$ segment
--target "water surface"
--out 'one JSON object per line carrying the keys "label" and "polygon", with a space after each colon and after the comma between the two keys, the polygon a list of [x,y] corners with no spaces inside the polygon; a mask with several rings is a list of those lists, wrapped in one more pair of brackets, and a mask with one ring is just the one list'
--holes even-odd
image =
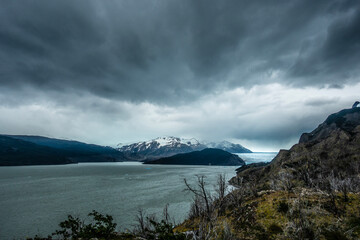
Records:
{"label": "water surface", "polygon": [[269,162],[276,156],[278,152],[255,152],[253,153],[237,153],[237,155],[241,158],[248,164],[259,162]]}
{"label": "water surface", "polygon": [[[228,179],[234,176],[236,167],[202,166],[147,165],[143,165],[139,163],[85,163],[79,164],[46,166],[0,167],[0,239],[23,239],[37,235],[46,236],[58,229],[58,223],[66,219],[69,214],[83,218],[94,209],[104,214],[109,214],[113,216],[120,230],[133,227],[136,212],[140,208],[146,209],[146,212],[160,214],[166,204],[170,204],[169,211],[178,223],[185,218],[189,209],[192,196],[183,191],[184,187],[183,179],[195,180],[196,175],[205,175],[210,188],[215,184],[218,174],[225,173]],[[253,153],[249,154],[238,154],[248,163],[262,161],[270,161],[277,153]]]}
{"label": "water surface", "polygon": [[27,237],[32,237],[36,234],[43,236],[55,231],[59,222],[65,220],[68,213],[82,218],[93,209],[113,216],[120,229],[131,228],[137,211],[141,207],[149,213],[161,213],[165,204],[170,203],[170,213],[178,223],[185,218],[189,209],[192,196],[184,192],[183,178],[194,180],[196,175],[206,175],[210,186],[216,183],[216,176],[220,173],[226,173],[228,179],[235,175],[235,167],[199,166],[144,165],[137,163],[91,163],[87,164],[79,164],[50,166],[0,167],[0,239],[23,239]]}

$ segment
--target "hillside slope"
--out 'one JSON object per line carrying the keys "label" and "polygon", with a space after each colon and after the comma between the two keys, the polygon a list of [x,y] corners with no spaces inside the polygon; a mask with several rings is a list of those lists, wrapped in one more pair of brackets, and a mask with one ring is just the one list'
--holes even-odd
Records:
{"label": "hillside slope", "polygon": [[[245,179],[256,178],[263,183],[268,183],[270,178],[278,177],[279,173],[286,172],[293,178],[306,183],[304,184],[316,184],[329,174],[333,174],[337,177],[343,178],[346,176],[352,176],[359,173],[360,165],[360,108],[354,108],[350,109],[345,109],[337,113],[331,114],[326,120],[310,133],[303,133],[298,144],[296,144],[288,150],[281,150],[270,164],[261,167],[248,165],[246,169],[239,169],[237,176]],[[232,178],[231,182],[236,184],[236,178]]]}
{"label": "hillside slope", "polygon": [[246,164],[241,158],[236,155],[227,152],[219,149],[214,149],[208,148],[200,151],[196,151],[188,153],[178,154],[174,156],[163,158],[157,160],[144,162],[147,164],[162,164],[183,165],[204,165],[227,166],[240,166]]}
{"label": "hillside slope", "polygon": [[38,165],[61,164],[65,164],[74,163],[68,157],[59,150],[54,149],[49,147],[42,146],[32,143],[24,141],[19,139],[15,139],[8,137],[0,135],[0,166],[8,166],[31,165]]}
{"label": "hillside slope", "polygon": [[[27,165],[50,164],[59,164],[83,162],[113,162],[126,160],[122,153],[110,147],[106,147],[74,141],[56,139],[39,136],[9,135],[0,135],[2,142],[0,149],[2,153],[0,157],[2,159],[3,165]],[[37,155],[40,159],[35,159]],[[35,155],[41,152],[41,154]]]}
{"label": "hillside slope", "polygon": [[[330,116],[311,133],[306,133],[301,136],[300,141],[288,150],[281,150],[272,162],[245,165],[237,170],[237,176],[232,178],[229,182],[236,188],[225,197],[217,195],[209,197],[204,190],[201,195],[202,180],[198,182],[199,187],[193,191],[198,198],[193,202],[190,218],[175,229],[180,232],[196,230],[193,234],[201,240],[203,235],[210,239],[245,239],[249,240],[268,239],[286,239],[356,240],[360,239],[360,108],[352,108],[343,110]],[[210,204],[203,199],[214,199]]]}

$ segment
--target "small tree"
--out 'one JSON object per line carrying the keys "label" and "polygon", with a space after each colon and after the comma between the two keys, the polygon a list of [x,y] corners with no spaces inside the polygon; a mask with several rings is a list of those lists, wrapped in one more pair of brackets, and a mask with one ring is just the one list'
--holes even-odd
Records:
{"label": "small tree", "polygon": [[278,178],[278,182],[280,189],[285,191],[289,193],[290,192],[292,191],[295,186],[293,182],[293,178],[294,178],[292,174],[288,172],[284,171],[280,172],[279,171]]}
{"label": "small tree", "polygon": [[330,194],[334,194],[336,192],[340,192],[342,193],[344,202],[347,202],[348,200],[348,195],[349,191],[354,190],[356,191],[355,187],[354,189],[354,186],[357,186],[357,184],[354,184],[356,178],[353,179],[349,177],[347,178],[343,178],[335,177],[334,172],[330,172],[332,173],[328,176],[328,180],[330,189]]}
{"label": "small tree", "polygon": [[240,208],[242,205],[248,193],[248,189],[243,185],[239,186],[238,185],[237,189],[236,189],[232,191],[228,194],[229,198],[230,204],[236,207],[236,208]]}
{"label": "small tree", "polygon": [[288,213],[289,222],[286,227],[285,231],[288,236],[292,239],[296,240],[311,239],[315,239],[315,232],[313,227],[313,223],[308,219],[312,219],[309,216],[309,215],[306,210],[307,208],[307,204],[302,199],[300,194],[294,201],[291,207],[289,208]]}
{"label": "small tree", "polygon": [[[197,186],[195,187],[191,186],[187,181],[188,180],[184,179],[184,182],[186,186],[185,192],[186,191],[192,192],[195,195],[195,199],[194,203],[197,204],[201,204],[194,207],[197,209],[201,209],[205,208],[205,215],[208,222],[209,220],[210,222],[213,209],[212,202],[212,197],[208,190],[206,188],[205,176],[197,176]],[[203,208],[202,204],[203,205],[205,206]]]}
{"label": "small tree", "polygon": [[225,174],[219,174],[217,180],[217,184],[215,186],[215,190],[217,194],[216,198],[219,199],[224,199],[225,195],[226,195],[227,187],[226,177]]}
{"label": "small tree", "polygon": [[159,240],[171,240],[169,239],[178,240],[185,240],[186,238],[184,234],[180,233],[175,233],[173,230],[173,226],[170,222],[170,217],[168,211],[168,203],[163,210],[163,217],[165,218],[160,221],[156,219],[155,215],[148,215],[141,209],[138,210],[138,214],[136,217],[138,224],[134,230],[134,234],[143,237],[140,239]]}
{"label": "small tree", "polygon": [[225,206],[226,200],[225,202],[225,197],[227,193],[227,185],[226,178],[225,174],[219,174],[217,180],[217,184],[214,186],[216,194],[215,199],[215,204],[218,210],[219,215],[220,214],[223,214],[225,210]]}
{"label": "small tree", "polygon": [[138,213],[136,216],[137,225],[135,226],[134,231],[136,233],[146,236],[147,232],[150,231],[152,224],[151,226],[151,221],[154,221],[155,223],[155,217],[156,216],[147,214],[142,208],[138,209]]}

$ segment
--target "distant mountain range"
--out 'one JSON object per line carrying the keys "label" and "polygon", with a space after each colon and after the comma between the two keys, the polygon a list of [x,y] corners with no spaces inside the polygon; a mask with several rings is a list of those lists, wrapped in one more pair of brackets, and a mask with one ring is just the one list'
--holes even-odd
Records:
{"label": "distant mountain range", "polygon": [[173,156],[177,154],[194,152],[209,148],[215,148],[234,153],[252,152],[239,144],[235,144],[225,141],[217,143],[202,143],[195,139],[186,139],[175,137],[161,137],[145,142],[140,142],[128,145],[118,145],[118,149],[91,144],[88,144],[76,141],[57,139],[40,136],[16,135],[0,135],[0,166],[35,165],[67,164],[71,163],[88,162],[105,162],[128,161],[146,161]]}
{"label": "distant mountain range", "polygon": [[158,164],[181,165],[203,165],[226,166],[242,166],[246,164],[239,156],[235,155],[220,149],[207,148],[200,151],[194,151],[189,153],[185,153],[179,154],[173,156],[162,158],[155,160],[145,162],[145,164]]}
{"label": "distant mountain range", "polygon": [[251,153],[251,151],[239,144],[236,144],[225,141],[220,142],[216,143],[212,142],[201,142],[193,138],[187,139],[176,137],[168,136],[170,137],[159,137],[155,139],[147,141],[139,142],[127,145],[119,144],[118,146],[118,150],[124,153],[125,157],[132,160],[138,160],[142,161],[162,158],[171,156],[182,153],[187,153],[195,151],[199,151],[208,148],[215,148],[219,149],[233,153]]}
{"label": "distant mountain range", "polygon": [[84,143],[76,141],[72,141],[50,138],[39,136],[9,135],[0,135],[0,166],[33,165],[42,165],[63,164],[83,162],[113,162],[126,160],[122,152],[119,151],[110,147],[105,147],[97,145]]}
{"label": "distant mountain range", "polygon": [[9,166],[32,165],[36,165],[59,164],[65,164],[74,163],[71,159],[67,158],[60,150],[48,147],[42,146],[29,142],[18,139],[0,135],[0,166]]}

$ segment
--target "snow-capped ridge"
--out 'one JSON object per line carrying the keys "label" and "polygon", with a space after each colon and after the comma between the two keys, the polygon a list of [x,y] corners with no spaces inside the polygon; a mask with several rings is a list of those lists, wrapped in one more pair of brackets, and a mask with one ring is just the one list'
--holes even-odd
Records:
{"label": "snow-capped ridge", "polygon": [[162,147],[170,145],[183,144],[190,146],[192,145],[196,145],[200,144],[199,141],[194,138],[189,139],[176,137],[170,136],[167,136],[163,137],[159,137],[155,139],[148,141],[147,143],[155,142],[159,143],[159,147]]}
{"label": "snow-capped ridge", "polygon": [[204,142],[203,144],[207,146],[209,148],[214,148],[221,149],[227,151],[231,153],[251,153],[252,151],[246,148],[240,144],[231,143],[231,142],[224,140],[220,142]]}
{"label": "snow-capped ridge", "polygon": [[224,150],[233,153],[247,153],[252,151],[244,147],[239,144],[235,144],[227,141],[217,142],[201,142],[194,138],[183,138],[171,136],[164,136],[162,137],[158,137],[152,140],[139,142],[126,145],[124,144],[119,144],[117,149],[125,154],[129,159],[136,160],[140,160],[151,159],[170,156],[181,153],[185,153],[202,150],[206,148],[215,148]]}
{"label": "snow-capped ridge", "polygon": [[163,136],[147,141],[140,142],[127,145],[122,145],[124,144],[119,145],[118,150],[123,152],[131,159],[141,160],[151,158],[157,158],[161,157],[174,155],[180,153],[185,153],[203,149],[207,147],[203,145],[198,141],[194,138],[189,139],[170,136]]}

